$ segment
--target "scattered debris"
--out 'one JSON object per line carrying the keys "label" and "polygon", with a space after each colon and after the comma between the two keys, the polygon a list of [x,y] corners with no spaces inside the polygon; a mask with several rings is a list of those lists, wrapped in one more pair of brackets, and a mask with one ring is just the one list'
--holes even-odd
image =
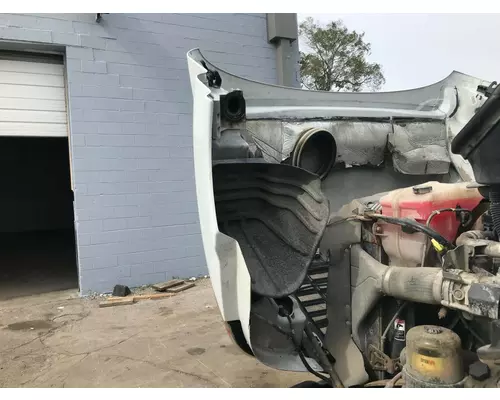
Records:
{"label": "scattered debris", "polygon": [[152,285],[153,289],[155,289],[157,291],[162,292],[169,288],[177,286],[183,284],[185,281],[181,279],[172,279],[172,280],[165,282]]}
{"label": "scattered debris", "polygon": [[155,300],[174,296],[174,293],[153,293],[151,294],[135,295],[124,297],[111,297],[105,301],[101,302],[98,306],[102,308],[105,307],[110,307],[120,305],[128,305],[133,304],[141,300]]}
{"label": "scattered debris", "polygon": [[107,297],[108,297],[112,295],[109,293],[101,293],[90,291],[89,292],[83,296],[83,297],[89,300],[94,300],[98,298]]}
{"label": "scattered debris", "polygon": [[129,305],[134,303],[134,297],[118,297],[116,298],[110,298],[105,301],[101,302],[98,306],[102,308],[105,307],[109,307],[123,305]]}
{"label": "scattered debris", "polygon": [[64,308],[64,306],[61,306],[56,308],[59,310],[63,310]]}
{"label": "scattered debris", "polygon": [[204,275],[204,279],[208,279],[210,277],[208,275]]}
{"label": "scattered debris", "polygon": [[135,288],[132,289],[132,296],[142,295],[147,294],[153,294],[158,293],[156,290],[155,291],[151,285],[149,286],[143,286]]}
{"label": "scattered debris", "polygon": [[125,285],[115,285],[114,289],[113,290],[113,296],[118,297],[124,297],[129,295],[130,293],[131,295],[131,291],[129,287]]}
{"label": "scattered debris", "polygon": [[[166,298],[173,296],[178,293],[196,286],[192,281],[197,279],[193,277],[188,280],[192,282],[187,282],[183,279],[173,279],[169,281],[149,286],[145,285],[134,289],[132,293],[127,286],[116,285],[112,297],[108,294],[100,295],[100,297],[110,296],[105,300],[100,302],[99,307],[111,307],[117,305],[124,305],[133,304],[138,301],[143,300],[152,300]],[[128,289],[129,295],[123,296],[121,294],[126,292]],[[116,291],[118,295],[115,294]]]}
{"label": "scattered debris", "polygon": [[195,284],[193,283],[184,283],[184,284],[167,289],[166,290],[167,292],[172,293],[178,293],[185,290],[195,286]]}
{"label": "scattered debris", "polygon": [[192,277],[188,279],[190,280],[188,281],[196,281],[196,277]]}

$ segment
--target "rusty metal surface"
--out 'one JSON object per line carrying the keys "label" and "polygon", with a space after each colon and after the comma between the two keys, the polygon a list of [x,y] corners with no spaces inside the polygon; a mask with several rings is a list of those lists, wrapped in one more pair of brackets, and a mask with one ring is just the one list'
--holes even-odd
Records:
{"label": "rusty metal surface", "polygon": [[450,164],[450,158],[447,150],[445,121],[433,121],[423,122],[419,121],[410,123],[400,122],[395,122],[392,127],[393,129],[389,137],[389,150],[391,151],[395,168],[402,173],[414,175],[417,174],[444,174],[448,172]]}
{"label": "rusty metal surface", "polygon": [[493,319],[497,319],[499,315],[500,289],[500,286],[486,283],[472,283],[468,292],[468,298],[473,314],[487,316]]}
{"label": "rusty metal surface", "polygon": [[368,351],[369,355],[369,360],[372,367],[376,371],[385,371],[392,375],[395,372],[397,367],[397,363],[384,353],[372,345],[369,345]]}

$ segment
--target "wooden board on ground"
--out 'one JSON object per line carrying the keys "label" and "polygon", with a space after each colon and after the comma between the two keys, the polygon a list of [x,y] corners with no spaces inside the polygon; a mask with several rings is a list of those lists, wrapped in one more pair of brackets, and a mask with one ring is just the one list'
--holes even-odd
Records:
{"label": "wooden board on ground", "polygon": [[156,294],[152,294],[138,295],[134,296],[134,301],[145,300],[149,300],[147,299],[153,300],[171,297],[174,296],[174,293],[154,293]]}
{"label": "wooden board on ground", "polygon": [[184,283],[184,280],[180,279],[174,279],[169,281],[152,285],[153,289],[155,289],[157,291],[162,292],[169,288],[171,288],[177,286],[178,286]]}
{"label": "wooden board on ground", "polygon": [[185,283],[185,284],[167,289],[165,290],[169,293],[177,293],[185,290],[195,286],[195,284],[193,283]]}
{"label": "wooden board on ground", "polygon": [[99,307],[103,308],[104,307],[109,307],[121,305],[129,305],[141,300],[154,300],[171,297],[175,295],[175,293],[150,293],[152,294],[136,295],[131,295],[124,297],[116,297],[110,296],[107,300],[100,303]]}
{"label": "wooden board on ground", "polygon": [[100,301],[99,307],[103,308],[104,307],[109,307],[123,305],[129,305],[134,303],[134,299],[131,295],[130,297],[119,297],[111,298],[105,301],[101,302]]}

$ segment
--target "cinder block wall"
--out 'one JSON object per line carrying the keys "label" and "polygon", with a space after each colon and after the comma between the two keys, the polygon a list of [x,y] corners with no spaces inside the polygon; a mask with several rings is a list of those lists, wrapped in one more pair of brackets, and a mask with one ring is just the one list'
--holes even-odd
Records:
{"label": "cinder block wall", "polygon": [[0,49],[2,39],[64,45],[66,50],[73,180],[75,193],[75,211],[81,291],[109,291],[117,283],[133,286],[163,281],[174,276],[186,277],[206,273],[196,202],[192,148],[192,109],[186,57],[188,49],[199,47],[209,59],[228,71],[265,82],[276,83],[275,48],[266,42],[266,14],[108,14],[99,24],[95,22],[95,14],[0,14]]}

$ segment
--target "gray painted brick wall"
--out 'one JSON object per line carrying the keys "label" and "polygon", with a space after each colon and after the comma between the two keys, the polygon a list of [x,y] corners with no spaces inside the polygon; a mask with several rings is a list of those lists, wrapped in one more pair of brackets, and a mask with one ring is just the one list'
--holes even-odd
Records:
{"label": "gray painted brick wall", "polygon": [[186,277],[206,273],[196,202],[192,149],[191,94],[188,77],[186,51],[198,46],[209,59],[221,67],[236,74],[271,83],[277,83],[275,50],[267,41],[265,14],[105,14],[100,24],[95,23],[95,14],[0,14],[0,40],[30,41],[66,46],[73,181],[75,193],[75,213],[80,273],[80,287],[83,294],[90,290],[101,292],[110,290],[117,283],[134,286],[166,280],[176,276]]}

